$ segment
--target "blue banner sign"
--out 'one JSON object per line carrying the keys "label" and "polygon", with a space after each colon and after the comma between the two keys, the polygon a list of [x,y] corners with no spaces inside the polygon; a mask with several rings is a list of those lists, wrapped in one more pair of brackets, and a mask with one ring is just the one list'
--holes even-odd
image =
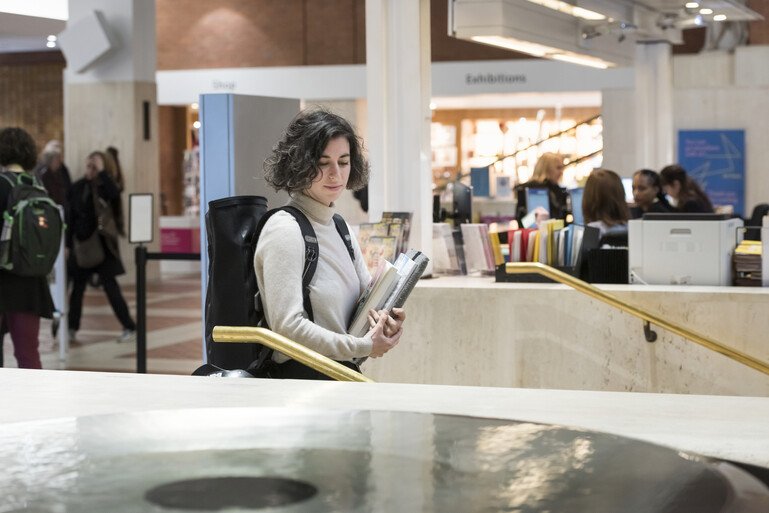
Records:
{"label": "blue banner sign", "polygon": [[714,206],[732,205],[735,214],[745,216],[745,130],[680,130],[678,140],[678,162],[704,189]]}

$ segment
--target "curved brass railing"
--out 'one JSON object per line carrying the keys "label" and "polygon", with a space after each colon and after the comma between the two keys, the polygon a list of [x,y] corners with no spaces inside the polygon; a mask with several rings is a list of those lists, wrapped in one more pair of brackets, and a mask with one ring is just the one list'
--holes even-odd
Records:
{"label": "curved brass railing", "polygon": [[591,297],[658,326],[745,365],[765,374],[769,375],[769,364],[737,350],[728,347],[710,338],[692,331],[682,326],[668,321],[641,308],[635,307],[604,291],[590,284],[552,267],[537,262],[524,262],[520,263],[506,263],[505,270],[509,274],[536,273],[571,287]]}
{"label": "curved brass railing", "polygon": [[212,332],[213,342],[226,343],[260,343],[320,372],[337,381],[374,382],[362,374],[342,365],[337,362],[283,336],[265,328],[238,326],[215,326]]}

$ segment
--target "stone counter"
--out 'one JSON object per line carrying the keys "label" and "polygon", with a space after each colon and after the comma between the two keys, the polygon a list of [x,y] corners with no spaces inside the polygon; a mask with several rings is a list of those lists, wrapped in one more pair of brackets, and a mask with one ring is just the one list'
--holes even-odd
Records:
{"label": "stone counter", "polygon": [[[643,321],[560,284],[497,283],[491,278],[465,277],[441,277],[421,281],[407,302],[408,321],[400,345],[383,358],[366,362],[363,370],[375,380],[386,382],[596,390],[749,395],[769,396],[769,377],[657,327],[658,340],[650,344],[644,339]],[[678,286],[602,285],[602,289],[624,300],[769,363],[769,290],[757,288]]]}

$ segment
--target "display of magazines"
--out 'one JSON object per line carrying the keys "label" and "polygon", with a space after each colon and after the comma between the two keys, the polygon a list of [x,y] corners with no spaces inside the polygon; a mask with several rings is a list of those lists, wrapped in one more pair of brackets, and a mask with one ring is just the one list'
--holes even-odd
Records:
{"label": "display of magazines", "polygon": [[394,308],[399,308],[403,306],[414,287],[426,269],[429,259],[419,251],[411,250],[404,253],[399,254],[394,263],[381,259],[371,281],[358,299],[349,324],[348,333],[361,338],[369,331],[370,327],[368,316],[370,310],[380,311],[385,310],[390,311]]}
{"label": "display of magazines", "polygon": [[452,226],[447,223],[433,223],[432,243],[433,247],[433,271],[437,274],[455,275],[463,273],[464,262],[462,252],[457,247],[453,233]]}
{"label": "display of magazines", "polygon": [[358,239],[364,261],[372,275],[379,267],[382,260],[393,263],[398,255],[405,252],[409,240],[412,212],[384,212],[381,221],[374,223],[363,223],[359,226]]}

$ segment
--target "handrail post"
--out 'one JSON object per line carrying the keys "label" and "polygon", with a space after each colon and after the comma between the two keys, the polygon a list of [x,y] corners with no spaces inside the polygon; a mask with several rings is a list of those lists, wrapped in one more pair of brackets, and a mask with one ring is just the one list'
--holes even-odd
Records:
{"label": "handrail post", "polygon": [[137,373],[147,373],[146,350],[146,335],[147,331],[146,318],[146,276],[147,254],[147,248],[142,245],[138,245],[135,249],[136,281],[136,288],[137,328],[136,339],[137,343],[136,354]]}

